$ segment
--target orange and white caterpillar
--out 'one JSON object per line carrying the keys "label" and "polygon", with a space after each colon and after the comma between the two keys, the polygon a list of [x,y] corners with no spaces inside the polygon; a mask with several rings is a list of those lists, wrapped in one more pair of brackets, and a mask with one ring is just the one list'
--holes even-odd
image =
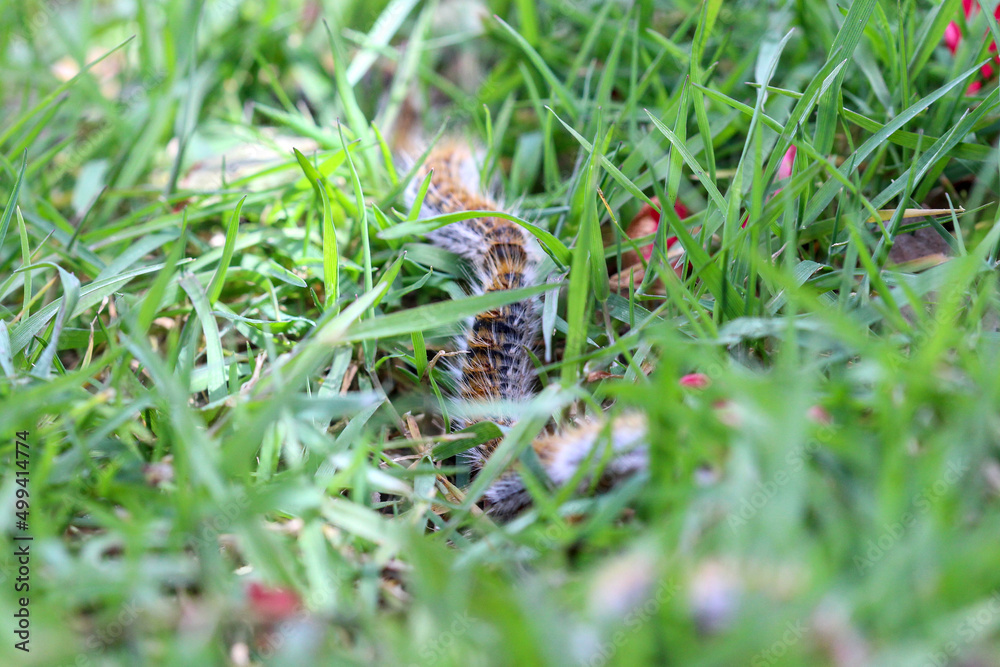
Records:
{"label": "orange and white caterpillar", "polygon": [[[531,355],[540,331],[540,318],[536,301],[531,299],[482,312],[470,320],[458,345],[465,354],[458,355],[455,369],[459,386],[459,399],[481,405],[504,401],[524,401],[535,395],[536,375]],[[501,217],[480,217],[452,223],[431,232],[427,237],[435,244],[464,258],[470,266],[469,291],[480,294],[535,284],[542,253],[534,237],[518,224]],[[532,445],[550,481],[557,486],[570,481],[585,462],[603,458],[593,450],[608,442],[615,454],[601,472],[600,486],[607,486],[647,467],[646,420],[635,414],[618,417],[607,430],[602,422],[591,421],[557,433],[536,438]],[[405,193],[412,207],[425,176],[433,171],[419,214],[424,217],[471,210],[502,210],[497,202],[480,192],[480,174],[474,154],[460,141],[445,141],[433,149]],[[499,518],[511,518],[530,503],[530,496],[516,471],[506,472],[484,494],[490,513]],[[465,454],[475,473],[482,468],[499,443],[490,440]],[[511,425],[514,419],[498,414],[493,418],[500,425]]]}

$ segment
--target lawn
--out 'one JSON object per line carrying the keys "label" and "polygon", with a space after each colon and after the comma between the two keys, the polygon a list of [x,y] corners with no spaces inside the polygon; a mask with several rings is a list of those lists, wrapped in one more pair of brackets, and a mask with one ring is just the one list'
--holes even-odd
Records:
{"label": "lawn", "polygon": [[[0,665],[588,665],[913,665],[1000,665],[1000,230],[995,3],[855,0],[740,1],[316,0],[40,0],[0,5],[0,289]],[[528,294],[538,302],[543,332],[534,351],[540,390],[503,434],[502,453],[527,476],[534,505],[507,523],[482,512],[480,500],[503,460],[473,477],[458,452],[499,433],[485,422],[456,437],[450,426],[461,414],[447,357],[469,316]],[[480,149],[484,183],[542,243],[542,277],[522,293],[468,294],[468,266],[424,237],[449,219],[419,219],[402,196],[429,146],[443,138],[466,140]],[[628,412],[644,414],[649,424],[649,471],[599,494],[547,484],[529,445],[545,427]]]}

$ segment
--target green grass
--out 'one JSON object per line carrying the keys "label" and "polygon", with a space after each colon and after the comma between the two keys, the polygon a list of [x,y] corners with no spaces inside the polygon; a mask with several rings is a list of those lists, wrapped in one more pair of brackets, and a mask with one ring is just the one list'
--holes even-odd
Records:
{"label": "green grass", "polygon": [[[0,10],[0,460],[1,663],[43,665],[219,664],[330,665],[989,665],[1000,652],[1000,510],[1000,346],[997,279],[999,92],[978,70],[997,27],[989,10],[971,16],[954,57],[942,40],[962,3],[882,2],[700,3],[483,1],[481,13],[456,0],[341,2],[5,3]],[[500,465],[471,480],[455,458],[447,360],[435,358],[469,315],[530,294],[541,298],[545,333],[537,354],[544,388],[506,437],[502,451],[516,458],[551,417],[635,408],[649,415],[653,456],[649,475],[594,499],[534,483],[535,507],[509,524],[492,523],[474,504]],[[415,221],[400,197],[408,173],[391,155],[410,114],[413,103],[422,132],[467,135],[484,148],[486,171],[544,246],[551,283],[515,293],[465,297],[461,262],[424,242],[425,221]],[[929,268],[892,264],[888,252],[899,236],[922,226],[949,235],[953,258]],[[683,202],[693,214],[682,221],[668,205],[654,237],[629,240],[622,231],[652,197]],[[608,283],[627,250],[655,243],[645,276],[620,295]],[[269,619],[250,582],[298,594],[303,610]],[[16,537],[30,534],[30,591],[17,593]],[[18,597],[30,597],[30,654],[15,650]],[[680,280],[663,260],[668,236],[679,236],[691,269]],[[27,471],[28,530],[17,530],[18,471]],[[792,175],[779,183],[777,168],[790,145],[798,149]],[[953,208],[947,216],[903,218],[903,208]],[[684,388],[678,381],[689,372],[707,376],[706,389]],[[17,458],[17,433],[25,434],[31,458]],[[496,435],[481,425],[465,444]]]}

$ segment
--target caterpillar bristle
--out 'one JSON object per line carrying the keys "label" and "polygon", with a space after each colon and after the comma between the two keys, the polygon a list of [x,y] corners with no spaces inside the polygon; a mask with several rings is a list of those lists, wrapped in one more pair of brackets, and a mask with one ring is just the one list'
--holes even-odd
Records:
{"label": "caterpillar bristle", "polygon": [[[466,353],[458,357],[456,364],[461,399],[483,404],[504,400],[523,400],[533,396],[536,378],[530,353],[538,336],[540,323],[534,301],[530,300],[485,311],[472,319],[458,346]],[[459,221],[433,231],[428,236],[436,245],[462,256],[471,264],[470,290],[480,294],[517,288],[533,283],[540,252],[533,237],[517,224],[500,217],[490,216]],[[408,191],[411,201],[415,199],[417,187],[431,171],[432,177],[421,207],[421,216],[425,217],[470,210],[499,210],[499,204],[479,191],[479,171],[474,153],[461,142],[446,140],[431,150]],[[470,459],[475,468],[486,458],[496,443],[485,443]],[[497,414],[496,420],[503,423],[503,417]]]}
{"label": "caterpillar bristle", "polygon": [[[458,344],[463,353],[455,359],[460,400],[483,406],[527,400],[535,394],[536,375],[531,356],[541,326],[535,300],[530,299],[486,311],[472,318]],[[485,216],[455,222],[428,233],[431,242],[464,258],[469,264],[469,290],[479,294],[514,289],[534,284],[541,255],[536,239],[518,224],[499,216]],[[412,206],[428,173],[433,173],[421,206],[421,218],[473,210],[498,211],[501,205],[480,191],[480,174],[475,155],[466,145],[454,140],[444,140],[431,150],[406,193]],[[589,421],[573,429],[536,439],[533,446],[550,479],[557,485],[565,484],[594,455],[607,424]],[[645,420],[629,414],[612,421],[610,441],[613,457],[601,474],[600,482],[609,484],[646,466]],[[511,518],[531,502],[518,472],[508,471],[491,485],[484,496],[491,513],[498,518]],[[475,472],[482,468],[499,443],[495,439],[470,450],[465,456]],[[497,413],[488,416],[498,424],[510,425],[515,422],[510,416]],[[460,428],[468,423],[460,419],[456,425]]]}
{"label": "caterpillar bristle", "polygon": [[[579,474],[581,467],[586,466],[587,470],[580,481],[581,491],[590,486],[597,475],[597,488],[611,488],[623,480],[648,469],[648,426],[645,417],[636,413],[625,413],[609,422],[590,420],[571,428],[537,438],[531,444],[550,481],[556,486],[564,486]],[[507,472],[489,487],[484,495],[491,515],[503,520],[512,518],[530,504],[531,498],[518,472]]]}

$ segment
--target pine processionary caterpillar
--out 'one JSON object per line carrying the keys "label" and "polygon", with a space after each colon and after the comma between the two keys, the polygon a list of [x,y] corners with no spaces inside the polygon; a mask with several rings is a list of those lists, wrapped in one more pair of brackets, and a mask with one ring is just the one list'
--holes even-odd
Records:
{"label": "pine processionary caterpillar", "polygon": [[[465,354],[458,355],[456,366],[460,400],[487,405],[496,401],[526,401],[535,394],[536,376],[530,353],[539,334],[540,320],[535,300],[525,300],[480,313],[470,321],[458,343]],[[542,253],[533,235],[516,223],[501,217],[477,217],[449,224],[431,232],[428,237],[435,245],[461,256],[471,267],[469,289],[476,294],[534,285]],[[601,473],[600,486],[609,485],[647,467],[647,423],[641,415],[625,414],[612,421],[608,429],[603,422],[589,421],[567,430],[537,438],[532,445],[550,481],[559,486],[573,479],[582,464],[601,457],[594,451],[604,443],[611,445],[613,456]],[[473,152],[462,142],[448,140],[433,148],[406,192],[411,206],[427,173],[434,171],[421,206],[421,218],[469,210],[501,210],[498,202],[480,193],[480,175]],[[498,518],[512,518],[532,500],[517,472],[508,470],[484,494],[490,513]],[[481,469],[499,443],[491,440],[466,453],[474,471]],[[511,425],[514,419],[499,414],[493,419],[502,425]]]}

